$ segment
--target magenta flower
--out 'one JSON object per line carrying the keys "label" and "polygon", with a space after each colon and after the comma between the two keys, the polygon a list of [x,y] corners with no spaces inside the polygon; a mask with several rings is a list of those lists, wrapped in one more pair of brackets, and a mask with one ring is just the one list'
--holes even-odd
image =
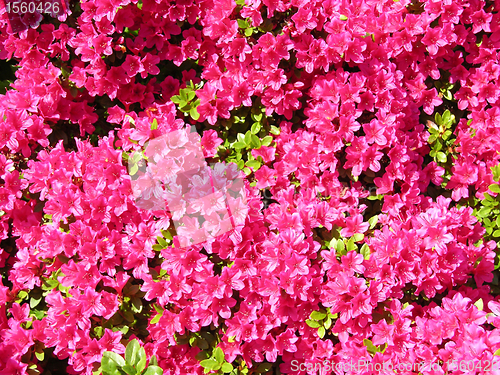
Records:
{"label": "magenta flower", "polygon": [[477,11],[471,16],[472,24],[473,24],[472,31],[475,34],[481,31],[487,32],[491,32],[490,27],[490,22],[492,19],[492,14],[484,12],[484,11],[485,10],[481,9]]}
{"label": "magenta flower", "polygon": [[422,39],[422,44],[423,42],[431,56],[436,55],[440,47],[442,47],[448,44],[448,42],[442,32],[442,29],[438,27],[436,28],[432,28],[428,27],[426,31],[425,35]]}
{"label": "magenta flower", "polygon": [[432,88],[434,89],[424,91],[422,94],[421,101],[423,104],[424,112],[430,115],[434,112],[434,107],[437,106],[441,105],[443,103],[442,99],[438,97],[437,92],[435,88]]}

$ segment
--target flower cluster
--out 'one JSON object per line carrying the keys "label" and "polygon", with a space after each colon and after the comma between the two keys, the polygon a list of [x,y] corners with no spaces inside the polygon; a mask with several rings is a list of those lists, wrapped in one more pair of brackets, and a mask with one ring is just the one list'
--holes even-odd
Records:
{"label": "flower cluster", "polygon": [[[295,371],[292,363],[318,362],[345,363],[355,359],[377,364],[438,363],[440,368],[422,374],[465,373],[446,364],[467,360],[496,364],[500,348],[499,246],[500,236],[500,89],[500,1],[496,0],[216,0],[72,0],[65,14],[45,15],[27,30],[14,30],[4,9],[0,14],[0,198],[0,375],[44,373],[101,374],[105,351],[124,355],[128,342],[140,343],[149,360],[166,374],[241,373],[280,373],[314,374],[311,370]],[[467,373],[488,373],[478,367]]]}

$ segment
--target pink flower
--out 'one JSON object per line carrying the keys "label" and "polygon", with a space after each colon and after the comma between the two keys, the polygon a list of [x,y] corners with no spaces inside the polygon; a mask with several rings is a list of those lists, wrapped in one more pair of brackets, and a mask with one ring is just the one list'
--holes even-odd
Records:
{"label": "pink flower", "polygon": [[362,215],[357,214],[357,215],[350,217],[349,216],[346,220],[346,227],[344,227],[341,231],[341,235],[344,237],[350,237],[354,235],[356,233],[363,233],[367,231],[369,227],[369,223],[363,223],[363,219]]}
{"label": "pink flower", "polygon": [[442,47],[448,44],[447,40],[445,38],[442,33],[442,29],[438,27],[434,28],[428,27],[426,31],[425,35],[422,39],[422,43],[426,46],[428,51],[431,56],[437,54],[439,47]]}
{"label": "pink flower", "polygon": [[125,71],[129,77],[133,77],[139,73],[140,73],[145,71],[144,67],[139,57],[137,56],[127,55],[125,61],[121,66]]}
{"label": "pink flower", "polygon": [[101,294],[96,292],[92,288],[86,287],[84,293],[80,298],[79,301],[83,308],[83,313],[88,316],[94,315],[101,316],[105,313],[105,309],[101,302]]}
{"label": "pink flower", "polygon": [[104,55],[108,56],[112,54],[112,46],[111,44],[112,38],[106,36],[101,34],[97,38],[93,39],[93,45],[97,54],[102,55],[104,52]]}
{"label": "pink flower", "polygon": [[437,92],[435,88],[432,88],[434,89],[424,91],[422,94],[421,101],[423,104],[424,112],[429,115],[431,115],[434,111],[434,107],[437,106],[441,105],[443,103],[442,99],[438,97]]}
{"label": "pink flower", "polygon": [[217,132],[214,130],[209,130],[204,132],[202,137],[201,140],[201,145],[203,149],[205,158],[206,157],[212,157],[216,155],[217,151],[217,147],[221,145],[223,142],[219,137],[218,139]]}
{"label": "pink flower", "polygon": [[484,12],[484,11],[485,10],[481,9],[477,11],[476,11],[471,17],[473,27],[472,28],[472,32],[475,34],[483,30],[485,32],[491,32],[489,24],[491,22],[492,18],[492,14]]}

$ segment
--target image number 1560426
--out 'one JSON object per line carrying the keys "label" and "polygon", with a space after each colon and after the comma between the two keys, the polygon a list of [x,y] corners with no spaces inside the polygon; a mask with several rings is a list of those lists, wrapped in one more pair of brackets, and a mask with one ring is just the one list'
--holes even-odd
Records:
{"label": "image number 1560426", "polygon": [[23,31],[30,27],[35,28],[40,24],[43,19],[43,14],[52,17],[59,17],[68,12],[68,5],[67,0],[26,0],[22,1],[16,0],[1,0],[0,4],[3,4],[4,10],[7,15],[12,32],[14,33]]}
{"label": "image number 1560426", "polygon": [[5,8],[7,13],[21,14],[30,13],[36,13],[34,12],[49,14],[58,14],[60,11],[60,5],[56,2],[51,2],[49,1],[43,2],[28,1],[30,2],[23,1],[21,2],[17,1],[12,2],[5,2]]}

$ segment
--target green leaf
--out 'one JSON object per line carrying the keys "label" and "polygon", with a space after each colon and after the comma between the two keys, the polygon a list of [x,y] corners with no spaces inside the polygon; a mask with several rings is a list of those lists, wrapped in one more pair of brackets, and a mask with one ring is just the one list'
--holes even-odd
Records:
{"label": "green leaf", "polygon": [[326,330],[330,329],[330,328],[332,324],[332,320],[329,316],[326,321],[324,323],[324,325],[323,325]]}
{"label": "green leaf", "polygon": [[136,365],[137,373],[139,374],[143,373],[142,372],[146,367],[147,356],[143,347],[141,347],[141,349],[139,352],[139,360]]}
{"label": "green leaf", "polygon": [[137,355],[139,353],[140,345],[137,339],[134,339],[128,343],[125,352],[125,361],[132,365],[135,365],[138,360]]}
{"label": "green leaf", "polygon": [[491,190],[491,191],[496,193],[500,193],[500,185],[498,184],[492,184],[490,185],[489,186],[489,190]]}
{"label": "green leaf", "polygon": [[491,168],[493,175],[494,182],[495,181],[499,181],[500,179],[500,163],[499,165],[492,167]]}
{"label": "green leaf", "polygon": [[325,242],[326,245],[328,249],[334,248],[335,250],[336,248],[337,240],[334,238],[332,238],[330,242]]}
{"label": "green leaf", "polygon": [[197,345],[201,350],[205,350],[209,348],[209,345],[207,341],[203,338],[198,338],[197,341]]}
{"label": "green leaf", "polygon": [[348,17],[344,15],[340,15],[340,20],[345,21],[349,18]]}
{"label": "green leaf", "polygon": [[191,108],[189,112],[192,119],[194,120],[198,120],[200,117],[200,115],[195,107],[193,108]]}
{"label": "green leaf", "polygon": [[435,116],[435,123],[439,125],[442,125],[443,124],[443,120],[440,114],[438,113],[436,113]]}
{"label": "green leaf", "polygon": [[252,172],[249,168],[245,167],[244,166],[243,171],[247,176],[251,174]]}
{"label": "green leaf", "polygon": [[216,361],[220,364],[222,364],[224,361],[224,354],[221,348],[219,347],[217,347],[214,351],[214,357]]}
{"label": "green leaf", "polygon": [[240,28],[245,29],[249,27],[249,25],[247,21],[242,19],[238,19],[237,21],[239,29]]}
{"label": "green leaf", "polygon": [[257,160],[246,161],[246,166],[253,169],[255,171],[259,169],[261,165],[261,163]]}
{"label": "green leaf", "polygon": [[162,312],[161,314],[157,314],[150,322],[150,324],[154,324],[158,323],[161,318],[163,314]]}
{"label": "green leaf", "polygon": [[113,352],[107,351],[106,350],[103,354],[103,361],[105,358],[113,362],[117,365],[121,367],[123,367],[126,363],[124,359],[118,354]]}
{"label": "green leaf", "polygon": [[376,225],[378,222],[378,215],[376,215],[372,217],[368,220],[368,222],[370,225],[369,229],[373,229]]}
{"label": "green leaf", "polygon": [[500,356],[500,349],[499,349],[495,351],[494,355],[496,356]]}
{"label": "green leaf", "polygon": [[452,132],[449,130],[445,131],[445,132],[442,137],[444,139],[442,140],[446,140],[451,136]]}
{"label": "green leaf", "polygon": [[44,359],[44,353],[43,351],[41,352],[35,352],[35,355],[38,360],[38,361],[42,362]]}
{"label": "green leaf", "polygon": [[318,328],[318,335],[321,339],[322,338],[325,336],[326,331],[324,327],[322,326]]}
{"label": "green leaf", "polygon": [[192,101],[195,97],[196,95],[195,91],[190,91],[187,95],[188,101]]}
{"label": "green leaf", "polygon": [[182,100],[180,96],[178,95],[174,95],[176,96],[172,96],[170,100],[174,103],[177,104],[179,104]]}
{"label": "green leaf", "polygon": [[368,260],[370,257],[370,251],[369,247],[366,243],[361,247],[360,252],[360,254],[363,255],[364,259]]}
{"label": "green leaf", "polygon": [[261,144],[264,146],[268,146],[272,143],[273,139],[273,137],[271,136],[267,136],[265,137],[261,140]]}
{"label": "green leaf", "polygon": [[373,345],[372,341],[368,339],[364,339],[363,342],[363,343],[366,347],[368,352],[373,355],[378,351],[376,347]]}
{"label": "green leaf", "polygon": [[350,238],[347,242],[346,249],[347,247],[347,251],[352,251],[357,250],[357,246],[354,242],[354,238]]}
{"label": "green leaf", "polygon": [[244,32],[245,36],[249,37],[253,34],[254,30],[254,28],[252,27],[248,27],[250,28],[246,28]]}
{"label": "green leaf", "polygon": [[252,133],[249,131],[247,131],[244,136],[244,138],[245,144],[250,145]]}
{"label": "green leaf", "polygon": [[30,307],[32,309],[39,305],[39,304],[42,300],[42,295],[35,297],[34,296],[30,298],[30,303],[29,301]]}
{"label": "green leaf", "polygon": [[155,130],[158,129],[158,123],[156,118],[155,118],[152,123],[151,126],[151,130]]}
{"label": "green leaf", "polygon": [[251,133],[254,134],[258,134],[261,128],[261,124],[257,122],[256,122],[252,125],[251,129]]}
{"label": "green leaf", "polygon": [[446,153],[445,155],[443,152],[438,152],[436,155],[437,160],[442,163],[446,163],[447,159]]}
{"label": "green leaf", "polygon": [[482,298],[481,298],[477,300],[474,304],[478,309],[478,310],[483,311],[484,305]]}
{"label": "green leaf", "polygon": [[485,217],[491,212],[491,208],[487,207],[483,207],[477,212],[476,216],[481,217],[479,218],[483,218]]}
{"label": "green leaf", "polygon": [[153,355],[150,360],[149,362],[149,366],[158,366],[158,363],[156,355]]}
{"label": "green leaf", "polygon": [[141,312],[143,307],[141,298],[134,296],[131,300],[131,307],[133,312],[135,313],[139,313]]}
{"label": "green leaf", "polygon": [[179,104],[179,108],[182,112],[186,113],[190,112],[190,111],[193,107],[192,103],[186,102],[182,102]]}
{"label": "green leaf", "polygon": [[165,239],[172,240],[173,238],[172,234],[168,231],[162,230],[161,231],[162,234]]}
{"label": "green leaf", "polygon": [[163,375],[163,371],[161,367],[154,365],[150,365],[147,369],[142,375]]}
{"label": "green leaf", "polygon": [[108,357],[103,357],[101,363],[101,364],[103,375],[111,375],[120,374],[120,373],[118,369],[119,365]]}
{"label": "green leaf", "polygon": [[492,234],[492,236],[496,238],[499,237],[500,237],[500,229],[495,230]]}
{"label": "green leaf", "polygon": [[157,242],[164,248],[167,248],[168,247],[168,243],[166,241],[163,237],[158,236],[157,238]]}
{"label": "green leaf", "polygon": [[233,147],[236,149],[242,149],[247,147],[246,143],[241,142],[237,142],[233,144]]}
{"label": "green leaf", "polygon": [[344,255],[345,253],[345,245],[343,241],[342,240],[338,240],[335,247],[336,250],[339,255]]}
{"label": "green leaf", "polygon": [[200,362],[200,365],[204,368],[210,370],[215,370],[221,366],[214,358],[210,358]]}
{"label": "green leaf", "polygon": [[233,365],[227,362],[225,363],[221,366],[221,369],[224,374],[225,373],[231,373],[229,372],[233,371]]}
{"label": "green leaf", "polygon": [[122,367],[122,370],[126,372],[126,374],[131,375],[141,374],[132,366],[133,365],[127,364],[126,365]]}
{"label": "green leaf", "polygon": [[275,135],[279,135],[280,133],[280,129],[277,127],[273,125],[271,125],[270,132]]}
{"label": "green leaf", "polygon": [[327,313],[322,311],[314,311],[310,314],[310,318],[318,321],[321,320],[323,320],[327,315]]}
{"label": "green leaf", "polygon": [[448,110],[446,110],[443,114],[442,119],[444,124],[448,124],[451,120],[451,112]]}
{"label": "green leaf", "polygon": [[130,166],[129,167],[129,174],[132,176],[136,174],[139,168],[138,169],[138,164],[135,163]]}
{"label": "green leaf", "polygon": [[186,88],[182,89],[180,89],[179,92],[180,97],[182,101],[186,102],[189,101],[188,98],[187,93],[188,89]]}
{"label": "green leaf", "polygon": [[317,328],[321,327],[321,324],[315,320],[307,319],[306,322],[307,325],[312,328]]}
{"label": "green leaf", "polygon": [[158,312],[156,313],[163,314],[164,310],[161,306],[155,303],[156,304],[153,304],[154,309]]}
{"label": "green leaf", "polygon": [[250,145],[253,149],[259,149],[261,146],[261,142],[259,137],[254,134],[251,134],[251,138]]}
{"label": "green leaf", "polygon": [[251,114],[251,118],[256,122],[260,122],[262,120],[263,114],[261,113],[257,113],[259,114]]}
{"label": "green leaf", "polygon": [[364,238],[364,234],[360,233],[355,233],[352,238],[353,238],[354,242],[359,242],[363,240]]}

